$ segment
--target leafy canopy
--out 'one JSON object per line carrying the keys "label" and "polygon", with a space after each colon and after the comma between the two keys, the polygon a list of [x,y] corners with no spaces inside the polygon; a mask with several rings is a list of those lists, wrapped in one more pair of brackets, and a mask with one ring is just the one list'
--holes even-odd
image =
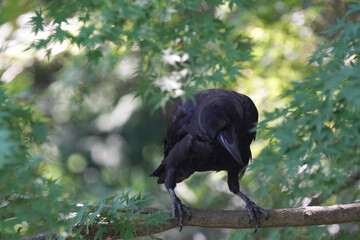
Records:
{"label": "leafy canopy", "polygon": [[[355,4],[350,5],[350,11],[334,25],[329,28],[328,34],[336,35],[332,40],[321,45],[309,59],[308,64],[317,66],[317,71],[301,82],[294,82],[292,89],[284,93],[282,97],[291,99],[289,106],[266,113],[265,120],[260,123],[259,132],[265,133],[264,138],[269,139],[268,144],[251,166],[267,184],[270,188],[280,190],[284,195],[282,204],[296,206],[303,204],[312,197],[320,194],[326,199],[343,185],[347,180],[350,174],[358,171],[360,150],[359,146],[360,136],[360,76],[359,53],[360,23],[352,20],[353,14],[360,11],[360,1]],[[336,199],[333,203],[353,202],[359,195],[355,194],[336,194]],[[267,188],[263,186],[260,191],[263,197],[266,197]]]}
{"label": "leafy canopy", "polygon": [[[210,1],[206,3],[202,1],[171,1],[167,0],[157,1],[75,1],[68,3],[61,1],[53,1],[42,11],[37,11],[31,22],[35,33],[43,31],[47,34],[46,38],[39,39],[32,44],[33,49],[45,49],[49,58],[51,54],[51,48],[54,43],[67,41],[71,46],[76,46],[87,56],[89,63],[95,64],[100,60],[105,58],[118,57],[120,53],[129,52],[136,53],[141,60],[136,73],[139,79],[137,86],[137,95],[156,107],[164,107],[166,102],[173,97],[182,95],[187,96],[200,88],[206,88],[210,82],[215,85],[225,84],[229,81],[235,81],[240,74],[241,62],[251,60],[249,40],[241,35],[234,35],[233,27],[225,24],[221,19],[214,15],[215,7],[222,5],[224,1]],[[229,7],[249,5],[251,1],[229,1]],[[75,29],[69,23],[69,19],[77,23]]]}
{"label": "leafy canopy", "polygon": [[32,106],[22,107],[15,103],[10,97],[5,94],[4,88],[0,84],[0,183],[0,198],[2,199],[0,203],[0,237],[6,239],[11,239],[14,234],[30,234],[35,232],[37,228],[45,228],[51,231],[56,231],[64,225],[64,221],[58,218],[60,215],[66,213],[70,210],[69,205],[61,199],[61,189],[54,180],[44,178],[42,173],[46,170],[40,167],[42,159],[41,155],[36,149],[36,145],[44,143],[47,139],[46,121],[34,111]]}

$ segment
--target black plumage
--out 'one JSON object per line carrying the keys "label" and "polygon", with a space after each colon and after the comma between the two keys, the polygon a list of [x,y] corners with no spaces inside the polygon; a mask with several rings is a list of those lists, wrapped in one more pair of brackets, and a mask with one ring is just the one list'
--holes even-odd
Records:
{"label": "black plumage", "polygon": [[258,113],[254,104],[250,98],[245,95],[229,90],[217,89],[205,90],[194,95],[194,99],[189,99],[180,103],[172,114],[164,141],[164,157],[160,165],[151,175],[158,177],[158,184],[165,183],[165,186],[172,198],[172,209],[174,218],[176,210],[179,212],[179,223],[181,232],[184,210],[191,219],[191,213],[175,194],[174,190],[177,183],[182,181],[187,178],[195,172],[210,171],[218,171],[225,170],[228,174],[228,184],[230,191],[239,196],[246,204],[246,210],[248,213],[251,221],[255,218],[255,232],[258,227],[258,217],[262,213],[267,217],[266,211],[259,207],[241,192],[239,188],[239,181],[245,172],[247,166],[251,157],[250,143],[255,139],[256,134],[253,130],[258,120]]}

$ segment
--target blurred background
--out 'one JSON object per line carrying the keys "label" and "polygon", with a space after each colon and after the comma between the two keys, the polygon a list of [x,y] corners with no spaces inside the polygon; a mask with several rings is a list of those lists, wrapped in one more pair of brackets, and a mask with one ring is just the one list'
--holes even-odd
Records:
{"label": "blurred background", "polygon": [[[51,0],[3,0],[0,15],[0,75],[8,94],[14,95],[24,105],[30,102],[35,103],[38,111],[46,117],[50,131],[49,141],[42,146],[46,160],[43,164],[46,169],[46,177],[56,179],[64,188],[65,197],[78,201],[94,201],[131,188],[135,191],[154,198],[153,207],[166,208],[171,207],[171,200],[164,187],[156,184],[156,179],[148,177],[162,160],[162,142],[167,126],[167,122],[181,94],[178,82],[164,79],[158,84],[163,88],[170,88],[174,93],[160,109],[136,96],[139,82],[142,77],[137,73],[142,60],[140,51],[134,46],[130,48],[110,46],[111,54],[104,56],[95,64],[88,64],[88,56],[82,54],[82,48],[67,41],[59,42],[51,45],[51,54],[43,50],[26,50],[33,42],[46,36],[46,30],[35,35],[33,27],[29,22],[35,15],[34,11],[42,8]],[[232,34],[249,37],[252,51],[252,60],[242,64],[241,75],[229,83],[226,87],[248,95],[252,98],[259,110],[260,120],[264,118],[263,113],[285,105],[287,100],[280,97],[283,92],[291,87],[291,82],[300,81],[313,72],[313,66],[307,66],[307,59],[326,38],[324,31],[329,25],[336,22],[336,18],[343,16],[350,1],[334,0],[309,0],[295,1],[262,0],[256,2],[256,7],[228,9],[228,1],[212,10],[214,15],[232,28]],[[229,192],[226,182],[226,174],[222,172],[216,173],[197,173],[175,187],[178,195],[187,206],[209,209],[240,209],[245,206],[240,199]],[[165,239],[227,239],[234,234],[234,230],[185,227],[181,233],[175,229],[156,235]],[[174,62],[187,62],[187,55],[163,48],[159,60],[164,66],[171,67]],[[241,189],[249,196],[261,186],[254,180],[258,174],[249,170],[241,181]],[[279,232],[268,229],[261,229],[253,239],[277,239]],[[267,141],[258,137],[252,145],[254,162]],[[76,32],[80,25],[75,16],[68,21],[68,32]],[[240,230],[235,239],[243,239],[251,230]],[[257,199],[253,200],[265,208],[276,207]],[[208,87],[225,87],[222,83]],[[329,233],[336,233],[336,229],[329,228]]]}

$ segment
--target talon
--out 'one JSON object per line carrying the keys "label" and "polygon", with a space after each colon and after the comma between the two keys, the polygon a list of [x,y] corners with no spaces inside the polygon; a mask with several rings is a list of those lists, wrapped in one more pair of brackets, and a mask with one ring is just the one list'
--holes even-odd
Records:
{"label": "talon", "polygon": [[187,212],[185,213],[189,216],[189,220],[190,222],[192,215],[191,217],[191,213],[186,206],[182,204],[180,200],[178,198],[179,202],[176,202],[176,207],[178,211],[179,215],[179,225],[180,229],[179,232],[181,232],[183,227],[183,211]]}
{"label": "talon", "polygon": [[259,218],[260,214],[263,214],[265,217],[266,220],[268,217],[268,213],[262,208],[257,206],[254,202],[250,201],[248,201],[246,205],[245,209],[247,212],[249,216],[249,223],[251,223],[255,218],[255,228],[254,233],[256,233],[259,227]]}
{"label": "talon", "polygon": [[258,229],[258,224],[256,224],[255,227],[254,233],[256,233]]}
{"label": "talon", "polygon": [[173,191],[174,190],[169,190],[170,193],[172,197],[173,202],[172,203],[172,212],[173,218],[176,218],[176,211],[178,212],[179,222],[179,228],[180,226],[179,232],[181,232],[183,227],[183,220],[184,210],[189,217],[189,222],[191,219],[191,213],[189,209],[183,204],[182,204],[181,200],[177,197]]}
{"label": "talon", "polygon": [[185,206],[183,204],[183,207],[186,213],[189,217],[188,220],[189,218],[189,222],[192,218],[191,211]]}
{"label": "talon", "polygon": [[265,216],[265,220],[267,220],[269,218],[268,214],[266,210],[260,207],[259,208],[260,212]]}

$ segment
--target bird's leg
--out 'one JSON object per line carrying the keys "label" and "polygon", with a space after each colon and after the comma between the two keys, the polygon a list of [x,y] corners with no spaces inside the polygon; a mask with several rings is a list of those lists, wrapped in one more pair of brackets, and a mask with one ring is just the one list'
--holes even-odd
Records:
{"label": "bird's leg", "polygon": [[[255,219],[255,231],[253,232],[257,232],[259,225],[259,218],[260,214],[264,215],[266,220],[268,218],[268,214],[266,210],[260,207],[259,207],[244,194],[240,192],[239,181],[239,177],[238,172],[228,172],[228,184],[230,191],[237,195],[238,196],[244,201],[246,205],[245,209],[247,212],[249,216],[249,222],[251,222]],[[244,173],[245,171],[245,167],[240,173],[241,177]]]}
{"label": "bird's leg", "polygon": [[176,170],[173,168],[168,168],[166,172],[165,186],[170,195],[172,199],[172,215],[174,219],[176,216],[175,214],[177,209],[179,216],[179,221],[180,231],[182,230],[183,224],[183,212],[185,211],[186,213],[189,217],[189,222],[191,218],[191,213],[188,209],[175,194],[174,190],[176,186]]}
{"label": "bird's leg", "polygon": [[179,221],[180,231],[182,230],[183,224],[183,212],[185,211],[186,213],[189,217],[189,222],[191,219],[191,214],[190,210],[186,207],[176,195],[174,191],[174,189],[171,188],[167,189],[171,196],[172,200],[172,215],[174,219],[176,216],[176,210],[178,211],[179,217]]}
{"label": "bird's leg", "polygon": [[240,191],[239,191],[235,194],[238,196],[246,203],[245,211],[246,210],[248,214],[250,219],[249,222],[252,222],[255,218],[255,231],[253,232],[257,232],[258,226],[259,226],[258,221],[260,214],[263,214],[265,217],[265,219],[268,219],[268,214],[266,210],[258,206],[252,201],[244,194]]}

